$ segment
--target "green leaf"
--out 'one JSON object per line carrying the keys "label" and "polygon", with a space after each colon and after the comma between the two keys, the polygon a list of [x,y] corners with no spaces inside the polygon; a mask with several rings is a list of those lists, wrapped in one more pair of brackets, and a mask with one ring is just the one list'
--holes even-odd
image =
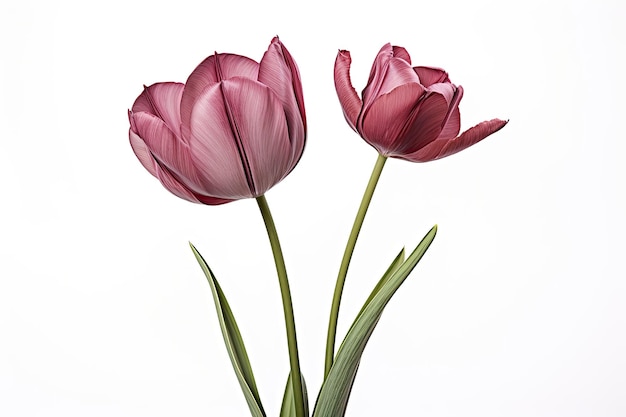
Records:
{"label": "green leaf", "polygon": [[391,274],[386,277],[387,272],[381,279],[347,334],[337,353],[335,360],[326,380],[321,388],[314,410],[313,417],[344,417],[350,394],[363,352],[368,341],[379,320],[386,305],[420,260],[432,242],[436,234],[437,226],[435,225],[425,236],[406,260],[398,267],[397,263],[403,254],[398,255],[388,270]]}
{"label": "green leaf", "polygon": [[190,243],[191,248],[209,283],[213,296],[221,329],[226,347],[232,363],[235,372],[253,417],[265,417],[265,413],[258,392],[252,370],[244,344],[242,337],[231,309],[221,288],[211,270],[203,258],[194,246]]}
{"label": "green leaf", "polygon": [[[294,395],[292,380],[292,376],[290,372],[287,382],[283,399],[281,408],[280,417],[295,417],[296,413]],[[302,375],[302,383],[303,395],[305,411],[305,416],[309,416],[308,401],[308,395],[305,381]]]}
{"label": "green leaf", "polygon": [[402,265],[405,259],[405,252],[404,247],[392,262],[386,271],[378,282],[373,290],[360,311],[357,315],[351,327],[352,328],[367,306],[380,290],[389,280],[394,272]]}

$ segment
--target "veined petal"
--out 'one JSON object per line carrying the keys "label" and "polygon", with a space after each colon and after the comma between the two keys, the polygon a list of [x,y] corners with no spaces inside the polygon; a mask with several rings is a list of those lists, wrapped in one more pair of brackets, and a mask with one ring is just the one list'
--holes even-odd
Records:
{"label": "veined petal", "polygon": [[359,121],[361,135],[383,155],[387,155],[399,148],[404,148],[403,144],[399,143],[414,111],[424,93],[423,87],[417,83],[410,83],[399,86],[389,93],[379,96],[368,109],[364,110]]}
{"label": "veined petal", "polygon": [[181,116],[183,134],[185,138],[188,136],[188,128],[191,117],[191,113],[195,102],[203,91],[210,85],[218,82],[222,79],[227,79],[235,77],[242,77],[257,80],[259,64],[251,59],[240,55],[224,53],[219,55],[217,53],[203,60],[194,70],[186,81],[182,97],[180,110]]}
{"label": "veined petal", "polygon": [[509,122],[499,119],[494,119],[480,123],[469,129],[456,138],[447,140],[445,139],[438,139],[421,149],[409,155],[406,155],[405,159],[415,162],[426,162],[446,157],[461,151],[473,145],[504,127]]}
{"label": "veined petal", "polygon": [[346,120],[352,129],[356,131],[356,125],[358,116],[362,106],[362,102],[352,84],[349,72],[351,64],[351,59],[350,52],[345,50],[340,50],[335,61],[334,72],[334,81],[339,100]]}
{"label": "veined petal", "polygon": [[458,105],[456,107],[452,107],[447,116],[442,129],[437,139],[443,139],[447,140],[455,138],[459,133],[460,129],[461,121],[460,111]]}
{"label": "veined petal", "polygon": [[144,90],[136,100],[132,107],[132,113],[144,112],[155,116],[164,121],[167,127],[178,136],[180,135],[180,105],[184,87],[183,83],[166,82],[154,84],[148,87],[144,87]]}
{"label": "veined petal", "polygon": [[411,64],[411,60],[410,56],[408,52],[405,48],[398,46],[393,46],[393,55],[395,58],[399,58],[404,60],[409,64]]}
{"label": "veined petal", "polygon": [[291,70],[295,96],[300,113],[304,134],[300,140],[300,137],[294,134],[297,131],[289,129],[289,135],[291,140],[292,152],[292,157],[289,172],[292,170],[299,161],[303,153],[307,134],[307,122],[300,74],[296,63],[287,48],[276,37],[272,42],[276,41],[280,46],[286,62]]}
{"label": "veined petal", "polygon": [[363,108],[368,108],[377,96],[384,79],[385,72],[389,61],[393,56],[393,47],[388,43],[381,48],[376,57],[372,66],[366,87],[365,88],[362,93]]}
{"label": "veined petal", "polygon": [[169,170],[165,169],[158,169],[157,173],[157,177],[164,187],[172,193],[177,196],[188,201],[196,203],[200,203],[196,195],[183,184],[176,179]]}
{"label": "veined petal", "polygon": [[177,181],[175,177],[166,169],[159,170],[158,178],[164,187],[177,196],[190,202],[208,205],[219,205],[234,201],[230,199],[224,199],[198,194],[189,189],[183,184]]}
{"label": "veined petal", "polygon": [[243,78],[236,78],[209,86],[202,92],[193,108],[190,124],[190,146],[191,154],[205,188],[213,196],[228,199],[258,197],[287,174],[292,152],[290,145],[284,110],[279,100],[271,90],[258,82]]}
{"label": "veined petal", "polygon": [[181,183],[175,179],[171,173],[166,168],[162,167],[152,155],[149,148],[139,136],[131,130],[129,132],[130,144],[135,154],[141,163],[152,175],[158,179],[166,189],[175,195],[188,201],[196,203],[201,203],[194,194]]}
{"label": "veined petal", "polygon": [[419,78],[409,63],[403,59],[393,58],[388,61],[388,66],[378,93],[380,95],[385,94],[402,85],[410,83],[418,83],[420,82]]}
{"label": "veined petal", "polygon": [[402,85],[410,83],[419,83],[419,78],[409,63],[403,58],[393,56],[396,51],[402,56],[406,56],[402,48],[396,48],[386,45],[380,53],[375,62],[376,71],[371,83],[363,93],[363,107],[365,110],[380,96],[389,92]]}
{"label": "veined petal", "polygon": [[451,102],[449,105],[448,113],[443,123],[443,127],[438,139],[453,139],[459,134],[461,121],[460,115],[459,104],[463,96],[464,91],[462,87],[458,86],[455,91]]}
{"label": "veined petal", "polygon": [[450,81],[447,72],[441,68],[431,67],[419,66],[414,68],[415,71],[419,77],[421,84],[426,87],[430,87],[432,84],[441,83],[449,83]]}
{"label": "veined petal", "polygon": [[[294,158],[293,145],[290,140],[287,122],[282,104],[279,99],[269,87],[256,82],[242,79],[223,82],[224,94],[231,112],[231,116],[237,129],[238,138],[240,142],[254,182],[254,197],[260,196],[285,177],[293,167],[292,162]],[[301,145],[298,150],[298,159],[303,149]]]}
{"label": "veined petal", "polygon": [[475,144],[504,127],[509,122],[499,119],[494,119],[482,122],[464,132],[456,138],[447,142],[440,152],[437,158],[439,159],[451,155],[467,148]]}
{"label": "veined petal", "polygon": [[225,199],[195,194],[195,196],[199,201],[201,203],[207,205],[220,205],[231,202],[236,200],[229,199]]}
{"label": "veined petal", "polygon": [[135,154],[140,162],[149,173],[154,176],[158,178],[157,169],[157,164],[149,149],[143,140],[131,129],[129,129],[129,134],[130,144]]}
{"label": "veined petal", "polygon": [[187,145],[167,127],[163,121],[155,116],[144,112],[132,113],[131,117],[133,129],[146,145],[155,159],[175,175],[190,188],[201,189],[200,182]]}
{"label": "veined petal", "polygon": [[449,83],[436,83],[429,86],[428,89],[429,92],[435,92],[442,95],[445,99],[447,104],[449,105],[452,103],[456,88],[453,84]]}
{"label": "veined petal", "polygon": [[189,130],[188,142],[192,159],[202,183],[201,189],[215,197],[236,199],[252,197],[246,178],[235,136],[226,110],[221,83],[215,83],[206,87],[204,91],[199,95],[192,109]]}
{"label": "veined petal", "polygon": [[407,124],[407,128],[403,131],[401,137],[398,139],[396,148],[388,156],[399,157],[412,153],[425,146],[436,139],[442,131],[442,123],[448,111],[448,103],[445,97],[441,94],[430,91],[427,96],[423,99],[415,109],[409,118]]}
{"label": "veined petal", "polygon": [[304,146],[306,131],[306,117],[299,71],[295,62],[283,44],[275,37],[263,57],[259,65],[259,70],[258,81],[267,86],[274,92],[281,102],[285,110],[289,132],[289,136],[293,142],[295,150]]}

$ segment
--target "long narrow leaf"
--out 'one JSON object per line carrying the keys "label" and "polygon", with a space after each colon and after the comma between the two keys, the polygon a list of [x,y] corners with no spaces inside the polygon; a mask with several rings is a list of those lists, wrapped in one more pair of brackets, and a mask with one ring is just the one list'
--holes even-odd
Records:
{"label": "long narrow leaf", "polygon": [[[281,408],[280,417],[295,417],[296,413],[293,387],[292,380],[292,376],[290,372],[287,382]],[[308,394],[305,381],[302,375],[302,381],[303,395],[305,411],[305,416],[309,417],[308,398]]]}
{"label": "long narrow leaf", "polygon": [[405,252],[404,247],[394,259],[379,281],[378,282],[368,298],[357,315],[350,329],[352,328],[367,306],[380,290],[389,280],[395,271],[404,263],[405,257]]}
{"label": "long narrow leaf", "polygon": [[338,351],[336,358],[328,376],[322,387],[314,410],[313,417],[343,417],[364,349],[383,312],[386,305],[420,260],[432,242],[436,234],[437,229],[435,225],[426,235],[403,264],[389,276],[360,313],[350,329]]}
{"label": "long narrow leaf", "polygon": [[265,413],[258,392],[252,370],[242,337],[231,309],[221,288],[211,270],[201,255],[194,246],[190,243],[191,248],[209,283],[213,296],[221,329],[226,347],[235,372],[253,417],[265,417]]}

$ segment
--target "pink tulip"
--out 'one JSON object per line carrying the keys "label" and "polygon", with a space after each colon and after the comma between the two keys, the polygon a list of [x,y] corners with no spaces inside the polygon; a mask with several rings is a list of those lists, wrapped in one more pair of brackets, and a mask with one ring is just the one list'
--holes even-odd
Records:
{"label": "pink tulip", "polygon": [[143,166],[171,192],[181,198],[197,203],[216,205],[239,199],[259,197],[284,178],[298,163],[306,143],[306,118],[299,72],[295,62],[285,47],[276,36],[271,42],[260,63],[240,55],[216,53],[203,61],[192,73],[185,84],[169,82],[155,84],[145,88],[129,112],[130,126],[129,134],[131,146]]}
{"label": "pink tulip", "polygon": [[459,105],[464,89],[451,83],[446,72],[440,68],[420,67],[411,67],[410,56],[404,48],[387,44],[382,47],[375,60],[366,86],[360,98],[352,85],[349,74],[351,59],[349,51],[339,51],[335,63],[334,74],[336,90],[346,119],[351,128],[382,155],[417,162],[427,162],[448,156],[465,149],[501,129],[508,121],[494,119],[480,123],[459,135],[460,127]]}

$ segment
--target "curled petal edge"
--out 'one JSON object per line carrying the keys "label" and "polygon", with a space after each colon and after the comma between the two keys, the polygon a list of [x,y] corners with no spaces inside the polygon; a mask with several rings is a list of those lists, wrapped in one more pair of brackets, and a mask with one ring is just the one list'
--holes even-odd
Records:
{"label": "curled petal edge", "polygon": [[349,51],[344,50],[340,50],[335,61],[334,72],[334,80],[336,89],[345,119],[353,130],[357,132],[356,123],[363,104],[361,99],[358,95],[352,84],[350,76],[351,57]]}
{"label": "curled petal edge", "polygon": [[508,122],[508,120],[494,119],[482,122],[467,130],[457,137],[450,140],[438,139],[417,151],[411,154],[402,157],[400,158],[415,162],[427,162],[443,158],[459,152],[477,143],[503,128]]}

